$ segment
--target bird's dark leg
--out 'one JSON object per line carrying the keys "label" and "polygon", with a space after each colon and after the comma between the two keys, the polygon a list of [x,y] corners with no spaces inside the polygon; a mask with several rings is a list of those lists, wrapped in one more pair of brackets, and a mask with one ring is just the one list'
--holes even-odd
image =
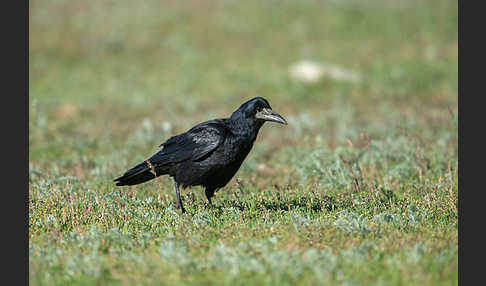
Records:
{"label": "bird's dark leg", "polygon": [[176,190],[177,200],[177,207],[181,209],[182,213],[185,213],[185,210],[183,206],[180,194],[179,185],[178,183],[174,181]]}
{"label": "bird's dark leg", "polygon": [[214,194],[214,190],[212,189],[210,189],[206,188],[205,191],[206,196],[208,200],[210,208],[213,210],[214,209],[211,199],[212,198]]}

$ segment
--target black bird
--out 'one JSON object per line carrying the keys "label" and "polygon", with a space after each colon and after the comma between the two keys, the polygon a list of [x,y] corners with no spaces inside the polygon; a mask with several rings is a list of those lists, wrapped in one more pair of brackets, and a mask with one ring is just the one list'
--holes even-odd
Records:
{"label": "black bird", "polygon": [[185,213],[180,194],[179,185],[184,189],[189,186],[203,186],[211,209],[213,208],[211,199],[216,191],[225,186],[236,173],[251,149],[259,131],[266,120],[283,124],[287,124],[286,120],[280,115],[272,110],[267,100],[261,97],[256,97],[244,103],[228,118],[210,120],[199,124],[184,133],[172,137],[162,144],[163,148],[148,159],[130,169],[122,176],[114,180],[117,186],[134,185],[148,181],[162,175],[167,174],[174,178],[177,198],[177,206]]}

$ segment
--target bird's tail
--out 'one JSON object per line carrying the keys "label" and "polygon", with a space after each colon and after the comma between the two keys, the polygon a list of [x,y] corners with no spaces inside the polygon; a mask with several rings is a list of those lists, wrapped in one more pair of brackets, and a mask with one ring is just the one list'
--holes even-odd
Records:
{"label": "bird's tail", "polygon": [[165,173],[159,168],[154,168],[152,164],[151,165],[149,161],[145,161],[141,163],[126,171],[121,177],[114,179],[117,186],[134,185],[142,183],[153,179]]}

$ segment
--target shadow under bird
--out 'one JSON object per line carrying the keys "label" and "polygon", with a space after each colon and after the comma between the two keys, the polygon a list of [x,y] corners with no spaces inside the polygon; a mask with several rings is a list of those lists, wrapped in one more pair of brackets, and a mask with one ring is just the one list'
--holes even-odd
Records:
{"label": "shadow under bird", "polygon": [[117,186],[134,185],[142,183],[167,174],[174,179],[177,198],[177,205],[184,214],[185,211],[181,199],[179,187],[185,188],[191,186],[203,186],[211,209],[213,205],[211,199],[216,191],[225,186],[236,173],[253,146],[258,133],[264,122],[269,121],[287,125],[286,120],[280,115],[273,111],[267,100],[261,97],[256,97],[244,103],[228,118],[215,119],[198,124],[186,132],[172,137],[158,147],[164,147],[149,158],[125,172],[122,176],[114,180]]}

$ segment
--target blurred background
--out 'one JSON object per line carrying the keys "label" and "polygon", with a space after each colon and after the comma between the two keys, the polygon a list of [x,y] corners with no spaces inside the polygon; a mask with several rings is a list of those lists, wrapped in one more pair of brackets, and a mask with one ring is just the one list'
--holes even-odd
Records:
{"label": "blurred background", "polygon": [[[29,62],[29,144],[31,161],[87,154],[75,152],[86,144],[111,144],[122,152],[130,137],[144,130],[154,130],[153,138],[145,137],[137,143],[144,155],[172,134],[184,131],[196,123],[216,117],[226,117],[242,103],[255,96],[262,96],[268,99],[273,108],[288,118],[291,124],[285,128],[265,126],[258,140],[274,140],[283,145],[296,144],[309,135],[320,135],[331,148],[357,138],[361,132],[372,136],[410,122],[421,128],[413,132],[432,132],[442,117],[457,111],[457,1],[432,0],[428,1],[353,1],[209,1],[82,1],[40,0],[30,2]],[[136,154],[126,154],[128,162],[134,162]],[[96,147],[85,151],[96,152]]]}

